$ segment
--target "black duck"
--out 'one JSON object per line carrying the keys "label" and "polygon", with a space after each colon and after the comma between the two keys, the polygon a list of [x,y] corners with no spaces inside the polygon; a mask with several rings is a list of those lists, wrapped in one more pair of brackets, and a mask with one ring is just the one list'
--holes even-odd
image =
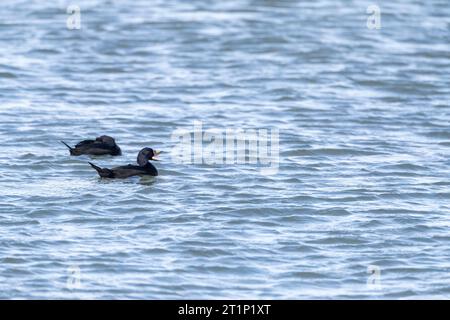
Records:
{"label": "black duck", "polygon": [[112,137],[104,135],[98,137],[94,140],[85,140],[80,142],[73,147],[70,146],[62,140],[61,142],[68,147],[71,155],[76,156],[87,154],[88,155],[109,155],[116,156],[121,155],[121,150]]}
{"label": "black duck", "polygon": [[127,178],[133,176],[157,176],[158,172],[156,168],[148,161],[151,160],[159,160],[156,158],[161,152],[148,148],[143,148],[139,153],[137,159],[137,165],[129,165],[117,167],[111,169],[105,168],[101,168],[97,166],[90,162],[89,163],[98,173],[100,177],[105,178]]}

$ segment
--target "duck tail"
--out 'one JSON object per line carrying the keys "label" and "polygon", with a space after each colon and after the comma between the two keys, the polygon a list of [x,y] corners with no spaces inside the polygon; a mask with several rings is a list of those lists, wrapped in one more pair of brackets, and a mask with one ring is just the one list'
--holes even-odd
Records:
{"label": "duck tail", "polygon": [[90,162],[87,162],[96,170],[100,177],[109,178],[113,178],[114,176],[113,171],[109,169],[105,168],[101,168],[97,166]]}
{"label": "duck tail", "polygon": [[69,150],[71,155],[73,155],[74,148],[73,148],[63,141],[60,142],[65,145]]}

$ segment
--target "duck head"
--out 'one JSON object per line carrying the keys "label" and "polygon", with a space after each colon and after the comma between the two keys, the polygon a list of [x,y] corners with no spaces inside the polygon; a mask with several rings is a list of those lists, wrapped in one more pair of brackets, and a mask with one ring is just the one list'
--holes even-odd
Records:
{"label": "duck head", "polygon": [[145,166],[148,162],[150,160],[158,161],[157,156],[162,152],[154,150],[151,148],[143,148],[139,153],[137,159],[137,163],[141,166]]}
{"label": "duck head", "polygon": [[107,144],[107,145],[111,146],[115,146],[116,144],[115,139],[111,137],[106,135],[102,135],[102,136],[96,138],[96,141]]}

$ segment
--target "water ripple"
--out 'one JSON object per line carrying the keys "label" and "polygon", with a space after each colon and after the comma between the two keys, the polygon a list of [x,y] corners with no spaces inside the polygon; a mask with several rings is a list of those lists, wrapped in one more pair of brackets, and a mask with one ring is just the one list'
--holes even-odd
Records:
{"label": "water ripple", "polygon": [[[39,1],[3,0],[0,15],[0,146],[0,298],[136,299],[187,298],[363,299],[450,298],[450,239],[449,234],[450,160],[450,75],[448,3],[441,0],[405,4],[396,0],[381,4],[382,29],[368,30],[365,4],[323,0],[311,2],[238,0],[213,3],[198,1],[132,1],[125,4],[103,0],[78,0],[82,15],[82,30],[67,30],[65,1]],[[205,128],[277,128],[280,132],[280,159],[278,175],[262,176],[254,166],[177,164],[167,152],[158,166],[160,177],[114,181],[99,180],[87,162],[110,166],[134,162],[139,148],[149,146],[169,152],[174,144],[170,137],[177,128],[191,129],[195,120],[203,121]],[[123,149],[123,157],[69,157],[60,139],[72,143],[102,134],[113,135]],[[381,288],[374,288],[367,285],[371,265],[381,269]],[[82,276],[78,288],[69,286],[77,272]]]}

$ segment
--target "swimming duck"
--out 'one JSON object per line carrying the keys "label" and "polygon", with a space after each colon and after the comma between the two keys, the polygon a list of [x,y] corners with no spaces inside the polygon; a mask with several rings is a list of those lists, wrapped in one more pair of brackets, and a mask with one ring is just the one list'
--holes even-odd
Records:
{"label": "swimming duck", "polygon": [[143,148],[139,153],[137,157],[137,162],[138,166],[129,164],[129,165],[117,167],[111,169],[105,168],[101,168],[97,166],[90,162],[89,163],[98,173],[100,177],[107,178],[127,178],[133,176],[157,176],[158,172],[156,168],[148,161],[153,160],[159,161],[156,157],[160,154],[160,151],[157,151],[150,148]]}
{"label": "swimming duck", "polygon": [[98,137],[94,140],[85,140],[80,142],[76,144],[74,148],[71,147],[63,141],[60,141],[69,148],[71,155],[76,156],[85,154],[94,155],[109,155],[116,156],[121,155],[121,150],[112,137],[103,135]]}

